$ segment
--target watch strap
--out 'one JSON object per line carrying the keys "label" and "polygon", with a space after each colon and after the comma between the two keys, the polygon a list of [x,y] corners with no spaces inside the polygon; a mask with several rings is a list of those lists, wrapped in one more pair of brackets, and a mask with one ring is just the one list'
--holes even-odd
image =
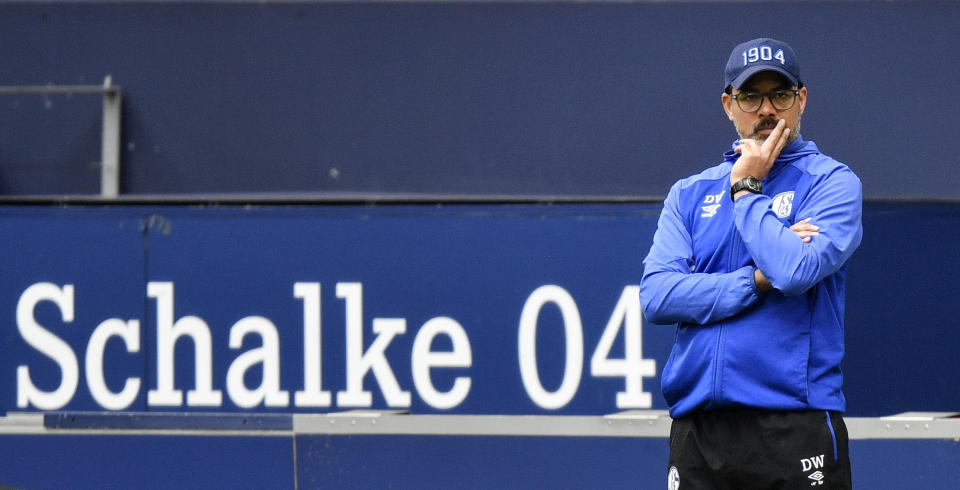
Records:
{"label": "watch strap", "polygon": [[731,186],[729,194],[732,201],[734,200],[734,195],[741,190],[745,190],[757,194],[762,193],[762,183],[754,177],[749,176],[736,182]]}

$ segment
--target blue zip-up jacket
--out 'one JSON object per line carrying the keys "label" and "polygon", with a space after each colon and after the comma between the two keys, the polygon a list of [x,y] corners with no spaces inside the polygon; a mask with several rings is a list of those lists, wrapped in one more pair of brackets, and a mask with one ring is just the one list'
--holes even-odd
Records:
{"label": "blue zip-up jacket", "polygon": [[[662,389],[672,417],[679,417],[698,409],[744,406],[778,410],[845,410],[840,364],[844,353],[844,296],[847,261],[861,241],[861,182],[847,166],[819,152],[817,146],[800,138],[783,150],[763,182],[763,194],[748,194],[732,202],[729,195],[731,169],[739,154],[727,151],[724,162],[674,184],[666,198],[650,252],[645,259],[640,294],[645,319],[656,324],[677,324],[676,339],[662,374]],[[820,230],[805,244],[788,226],[808,217]],[[753,277],[757,267],[776,289],[763,295],[757,291]]]}

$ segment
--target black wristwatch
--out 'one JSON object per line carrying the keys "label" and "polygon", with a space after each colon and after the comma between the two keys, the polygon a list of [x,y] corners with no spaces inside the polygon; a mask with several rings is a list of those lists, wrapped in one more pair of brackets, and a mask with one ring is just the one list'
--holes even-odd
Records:
{"label": "black wristwatch", "polygon": [[749,176],[734,183],[730,189],[730,196],[731,200],[734,200],[734,195],[741,190],[746,190],[752,193],[758,194],[762,193],[762,185],[761,181],[752,176]]}

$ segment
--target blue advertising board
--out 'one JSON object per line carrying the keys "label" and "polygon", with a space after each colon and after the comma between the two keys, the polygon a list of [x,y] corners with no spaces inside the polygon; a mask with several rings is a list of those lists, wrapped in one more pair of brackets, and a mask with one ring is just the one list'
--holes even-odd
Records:
{"label": "blue advertising board", "polygon": [[[427,414],[606,414],[629,409],[665,409],[658,379],[671,347],[674,327],[649,324],[640,314],[636,288],[661,206],[653,203],[563,204],[223,205],[55,206],[9,205],[0,207],[0,315],[3,319],[0,361],[0,411],[283,412],[328,412],[359,409],[385,409]],[[864,208],[864,241],[851,260],[848,274],[844,378],[850,416],[881,416],[910,411],[952,411],[960,407],[960,394],[948,373],[960,370],[956,352],[960,337],[953,325],[960,312],[955,295],[960,259],[951,249],[960,225],[960,206],[948,203],[867,203]],[[886,233],[889,229],[908,230],[908,237]]]}
{"label": "blue advertising board", "polygon": [[11,259],[2,266],[0,311],[9,320],[0,352],[5,411],[56,410],[188,411],[331,411],[361,408],[399,409],[422,413],[607,413],[634,408],[665,408],[659,393],[658,374],[673,335],[672,328],[643,328],[637,285],[658,209],[650,205],[486,206],[298,207],[92,207],[88,208],[6,207],[0,215],[3,254]]}

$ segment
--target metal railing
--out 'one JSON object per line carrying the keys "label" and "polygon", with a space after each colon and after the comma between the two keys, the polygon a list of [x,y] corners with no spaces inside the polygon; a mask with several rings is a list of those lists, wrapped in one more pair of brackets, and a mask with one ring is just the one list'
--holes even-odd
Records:
{"label": "metal railing", "polygon": [[107,75],[102,85],[53,85],[15,86],[0,86],[0,95],[45,94],[102,94],[102,107],[101,170],[101,181],[100,196],[104,198],[117,198],[120,193],[120,139],[121,117],[121,87],[112,84],[112,77]]}

